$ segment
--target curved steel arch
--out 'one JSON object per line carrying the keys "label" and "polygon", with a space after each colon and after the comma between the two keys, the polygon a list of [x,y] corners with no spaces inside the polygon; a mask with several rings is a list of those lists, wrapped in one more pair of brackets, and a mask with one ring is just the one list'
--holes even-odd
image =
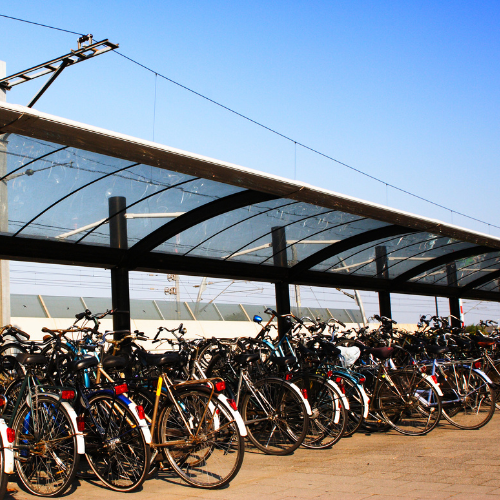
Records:
{"label": "curved steel arch", "polygon": [[416,266],[395,278],[390,282],[397,284],[411,279],[426,271],[428,271],[443,265],[456,261],[460,259],[488,253],[497,250],[484,246],[477,246],[468,248],[435,258]]}
{"label": "curved steel arch", "polygon": [[297,264],[290,269],[290,276],[292,279],[304,272],[310,269],[316,265],[340,253],[364,244],[384,238],[394,236],[401,234],[416,233],[421,231],[397,225],[390,225],[381,228],[373,229],[351,237],[333,244],[313,254]]}
{"label": "curved steel arch", "polygon": [[251,190],[238,192],[213,201],[192,210],[163,225],[138,242],[129,249],[127,253],[127,266],[131,269],[135,268],[137,263],[141,256],[152,251],[153,249],[174,236],[200,223],[213,218],[224,213],[257,203],[280,198],[279,196],[273,195]]}
{"label": "curved steel arch", "polygon": [[465,293],[471,290],[488,283],[496,279],[500,278],[500,270],[488,274],[490,275],[480,277],[475,280],[470,282],[462,287],[461,288],[461,293]]}

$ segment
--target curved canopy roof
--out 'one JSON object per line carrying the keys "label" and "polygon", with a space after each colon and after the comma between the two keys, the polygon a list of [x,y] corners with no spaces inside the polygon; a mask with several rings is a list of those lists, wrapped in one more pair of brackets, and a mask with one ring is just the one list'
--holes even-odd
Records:
{"label": "curved canopy roof", "polygon": [[[131,270],[168,272],[370,290],[495,300],[500,300],[500,239],[329,191],[216,160],[59,118],[17,105],[0,102],[0,258],[106,267],[123,266]],[[110,246],[108,198],[116,196],[125,197],[128,238],[127,247]],[[273,246],[273,231],[280,227],[281,244]]]}

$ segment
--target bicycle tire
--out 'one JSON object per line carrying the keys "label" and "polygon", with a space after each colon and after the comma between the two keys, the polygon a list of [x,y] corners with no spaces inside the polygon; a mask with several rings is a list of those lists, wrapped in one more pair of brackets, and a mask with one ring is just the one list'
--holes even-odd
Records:
{"label": "bicycle tire", "polygon": [[13,381],[20,378],[22,371],[20,368],[16,358],[17,354],[22,353],[26,353],[29,351],[18,343],[11,342],[0,346],[0,386],[6,387]]}
{"label": "bicycle tire", "polygon": [[296,450],[303,442],[307,434],[309,423],[309,419],[305,405],[300,395],[286,381],[278,379],[260,379],[252,385],[255,395],[250,392],[246,393],[241,402],[241,414],[246,425],[248,437],[252,444],[265,453],[273,455],[287,455]]}
{"label": "bicycle tire", "polygon": [[[172,400],[162,407],[155,436],[162,445],[171,441],[181,443],[163,447],[165,455],[172,468],[184,481],[193,486],[206,489],[220,488],[228,484],[240,470],[244,455],[244,439],[229,409],[214,396],[210,401],[211,391],[199,387],[176,391],[175,396],[176,405]],[[199,425],[201,430],[196,438],[192,437]]]}
{"label": "bicycle tire", "polygon": [[6,494],[8,484],[9,480],[10,474],[5,473],[5,457],[4,444],[2,436],[0,434],[0,499],[3,500]]}
{"label": "bicycle tire", "polygon": [[449,423],[458,428],[466,430],[475,430],[480,428],[487,424],[493,416],[495,411],[496,397],[496,393],[483,376],[466,365],[454,365],[444,368],[444,377],[439,378],[444,395],[443,399],[444,403],[443,416]]}
{"label": "bicycle tire", "polygon": [[[500,387],[500,361],[496,360],[495,362],[494,360],[494,366],[490,366],[490,367],[486,373],[486,374],[494,384],[498,387]],[[496,410],[500,410],[500,399],[497,394],[496,406]]]}
{"label": "bicycle tire", "polygon": [[333,378],[340,377],[345,390],[345,395],[349,403],[349,410],[346,409],[347,419],[343,437],[349,437],[359,430],[365,419],[364,420],[365,405],[369,404],[366,403],[359,386],[349,377],[340,373],[336,372]]}
{"label": "bicycle tire", "polygon": [[309,424],[306,436],[302,444],[303,447],[311,449],[324,449],[332,447],[343,437],[348,418],[343,400],[341,394],[321,376],[313,375],[295,377],[290,381],[302,389],[307,388],[308,400],[311,407],[312,415],[309,416]]}
{"label": "bicycle tire", "polygon": [[120,399],[108,394],[98,394],[90,397],[88,407],[85,412],[86,456],[90,466],[101,482],[114,491],[127,492],[133,491],[142,485],[149,470],[150,462],[150,449],[133,413],[125,403]]}
{"label": "bicycle tire", "polygon": [[51,497],[62,495],[72,483],[76,473],[79,461],[75,431],[70,417],[66,409],[58,403],[56,399],[45,396],[38,396],[32,400],[31,407],[25,403],[17,413],[13,426],[16,436],[13,449],[17,449],[16,470],[21,483],[29,492],[38,496]]}
{"label": "bicycle tire", "polygon": [[416,370],[402,370],[390,374],[391,383],[386,379],[381,383],[377,392],[378,408],[381,415],[396,431],[404,435],[417,436],[428,434],[438,425],[442,412],[442,404],[441,399],[435,387]]}

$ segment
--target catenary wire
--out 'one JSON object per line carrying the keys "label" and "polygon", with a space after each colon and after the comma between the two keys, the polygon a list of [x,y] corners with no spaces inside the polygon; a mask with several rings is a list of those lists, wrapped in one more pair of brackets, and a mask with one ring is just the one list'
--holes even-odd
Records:
{"label": "catenary wire", "polygon": [[[250,122],[303,148],[321,156],[386,186],[386,190],[389,187],[410,196],[450,212],[482,224],[500,229],[500,226],[493,224],[457,211],[389,183],[337,159],[303,143],[295,140],[284,134],[226,106],[156,71],[126,55],[120,52],[115,50],[117,54],[133,63],[154,74],[228,111]],[[44,24],[0,14],[1,17],[60,31],[83,36],[84,34]]]}

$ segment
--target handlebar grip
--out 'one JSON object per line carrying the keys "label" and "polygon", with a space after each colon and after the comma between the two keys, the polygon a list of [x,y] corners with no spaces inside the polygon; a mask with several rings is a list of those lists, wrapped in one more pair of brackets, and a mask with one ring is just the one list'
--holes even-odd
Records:
{"label": "handlebar grip", "polygon": [[139,334],[136,338],[139,340],[148,340],[148,337],[144,336],[139,336]]}
{"label": "handlebar grip", "polygon": [[344,322],[338,320],[338,323],[344,328],[346,328],[346,324],[342,323]]}
{"label": "handlebar grip", "polygon": [[160,326],[154,338],[154,341],[156,341],[163,328],[161,327]]}
{"label": "handlebar grip", "polygon": [[41,331],[45,333],[53,333],[46,327],[42,327]]}

